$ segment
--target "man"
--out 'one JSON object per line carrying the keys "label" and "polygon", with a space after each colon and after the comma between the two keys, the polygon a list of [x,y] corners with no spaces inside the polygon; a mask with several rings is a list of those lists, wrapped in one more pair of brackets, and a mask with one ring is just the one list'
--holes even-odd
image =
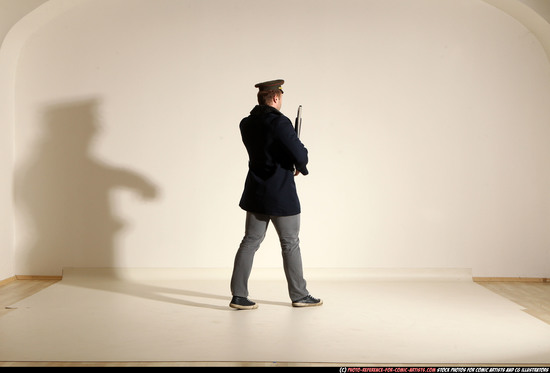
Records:
{"label": "man", "polygon": [[289,295],[294,307],[320,306],[322,301],[311,296],[306,288],[306,282],[303,276],[302,262],[299,244],[299,235],[301,207],[298,199],[294,177],[300,174],[307,175],[308,171],[306,167],[308,160],[307,150],[298,138],[291,121],[280,112],[283,94],[282,87],[284,80],[276,80],[256,84],[258,102],[249,115],[240,122],[241,135],[249,156],[249,169],[239,206],[247,212],[246,216],[245,235],[236,254],[231,282],[232,299],[229,306],[238,309],[254,309],[258,307],[256,303],[248,299],[248,281],[252,268],[254,255],[264,238],[270,221],[274,225],[280,240],[285,274],[287,280]]}

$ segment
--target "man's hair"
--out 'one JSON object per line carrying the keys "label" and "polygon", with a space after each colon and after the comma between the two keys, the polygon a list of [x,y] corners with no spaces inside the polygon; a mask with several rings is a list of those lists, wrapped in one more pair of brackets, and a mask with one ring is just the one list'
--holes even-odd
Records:
{"label": "man's hair", "polygon": [[266,105],[270,104],[275,96],[281,96],[282,92],[279,90],[270,90],[266,91],[259,91],[257,95],[259,105]]}

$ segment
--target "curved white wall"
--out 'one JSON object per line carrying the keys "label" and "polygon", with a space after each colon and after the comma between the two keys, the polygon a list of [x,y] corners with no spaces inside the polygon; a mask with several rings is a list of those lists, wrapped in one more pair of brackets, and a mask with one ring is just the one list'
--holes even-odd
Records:
{"label": "curved white wall", "polygon": [[528,31],[532,33],[540,43],[546,52],[548,60],[550,61],[550,4],[545,0],[482,0],[494,6],[510,15],[526,27]]}
{"label": "curved white wall", "polygon": [[14,268],[13,186],[13,119],[14,99],[13,95],[14,81],[14,74],[21,41],[20,37],[25,38],[17,29],[5,44],[4,42],[7,34],[23,17],[47,0],[0,0],[0,130],[2,134],[0,138],[0,281],[15,275]]}
{"label": "curved white wall", "polygon": [[[472,267],[475,276],[516,276],[549,277],[550,160],[550,66],[540,42],[520,23],[482,1],[381,0],[361,1],[282,1],[275,5],[259,1],[85,0],[64,9],[27,39],[19,57],[15,84],[16,264],[17,274],[59,274],[62,266],[179,267],[230,267],[243,232],[244,214],[237,206],[246,172],[246,154],[239,137],[238,122],[255,104],[255,82],[279,77],[286,80],[283,112],[292,118],[299,103],[304,107],[303,140],[311,153],[310,176],[297,178],[302,204],[302,247],[305,267]],[[279,267],[281,262],[273,229],[256,258],[256,267]]]}
{"label": "curved white wall", "polygon": [[518,0],[524,3],[530,7],[535,11],[542,17],[547,21],[550,22],[550,3],[546,0]]}

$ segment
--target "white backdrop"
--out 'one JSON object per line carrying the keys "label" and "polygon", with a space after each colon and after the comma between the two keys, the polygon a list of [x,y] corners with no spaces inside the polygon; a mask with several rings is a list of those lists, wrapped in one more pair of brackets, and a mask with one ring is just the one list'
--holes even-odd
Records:
{"label": "white backdrop", "polygon": [[[550,146],[550,65],[539,42],[526,28],[506,14],[479,0],[386,0],[301,1],[82,0],[45,24],[27,41],[21,53],[16,74],[15,126],[16,274],[60,274],[62,266],[123,267],[230,267],[243,232],[244,212],[237,206],[246,173],[247,158],[237,126],[255,104],[256,81],[285,78],[283,112],[292,119],[299,104],[304,108],[302,138],[310,154],[310,175],[296,179],[302,203],[302,250],[305,267],[418,268],[472,268],[474,276],[515,276],[550,277],[548,264],[550,257]],[[254,263],[259,267],[280,267],[281,261],[275,231],[271,230]]]}

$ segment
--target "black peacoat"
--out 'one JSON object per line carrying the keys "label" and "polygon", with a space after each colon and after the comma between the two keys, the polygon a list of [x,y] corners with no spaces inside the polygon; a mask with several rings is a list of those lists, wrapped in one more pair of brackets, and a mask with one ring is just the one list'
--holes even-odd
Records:
{"label": "black peacoat", "polygon": [[288,216],[298,214],[302,211],[296,189],[294,172],[296,168],[302,175],[307,175],[308,151],[297,136],[291,121],[274,107],[263,105],[256,105],[247,117],[240,122],[241,137],[249,155],[249,167],[242,196],[239,205],[243,209],[250,212],[276,216]]}

